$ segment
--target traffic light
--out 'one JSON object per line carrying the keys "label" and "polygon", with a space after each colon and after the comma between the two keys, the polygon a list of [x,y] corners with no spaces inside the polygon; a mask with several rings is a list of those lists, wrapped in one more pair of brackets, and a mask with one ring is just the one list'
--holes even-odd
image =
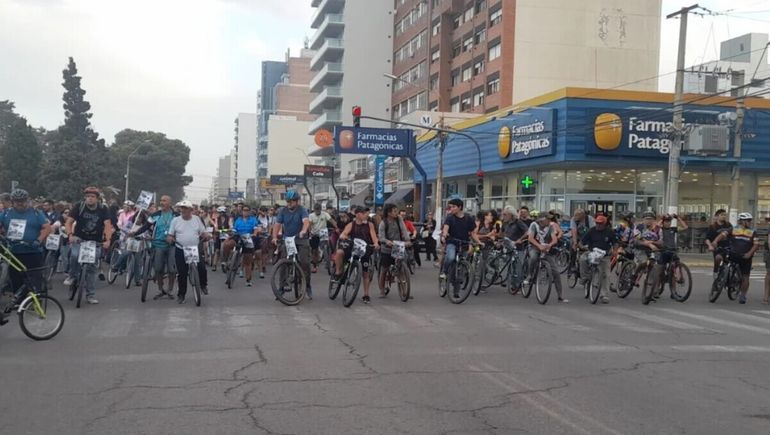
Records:
{"label": "traffic light", "polygon": [[484,200],[484,173],[480,169],[477,173],[476,199],[477,203],[480,207]]}
{"label": "traffic light", "polygon": [[356,128],[360,127],[360,119],[362,112],[361,107],[359,106],[353,106],[352,111],[353,119],[353,123]]}

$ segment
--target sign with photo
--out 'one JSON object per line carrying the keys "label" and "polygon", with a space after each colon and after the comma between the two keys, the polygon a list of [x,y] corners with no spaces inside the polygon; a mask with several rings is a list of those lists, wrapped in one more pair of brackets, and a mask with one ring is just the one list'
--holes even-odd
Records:
{"label": "sign with photo", "polygon": [[141,191],[139,196],[136,202],[136,207],[140,210],[145,210],[149,208],[150,204],[152,204],[154,196],[154,192]]}

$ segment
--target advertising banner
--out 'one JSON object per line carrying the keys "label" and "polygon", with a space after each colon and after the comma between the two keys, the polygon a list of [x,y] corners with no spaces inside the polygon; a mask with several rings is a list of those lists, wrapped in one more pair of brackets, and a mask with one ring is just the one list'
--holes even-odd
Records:
{"label": "advertising banner", "polygon": [[337,126],[334,131],[334,140],[335,153],[341,154],[346,153],[408,157],[414,155],[414,132],[410,129],[393,129]]}
{"label": "advertising banner", "polygon": [[542,110],[531,110],[515,114],[510,121],[500,129],[498,137],[498,150],[501,159],[505,161],[516,161],[551,155],[555,153],[555,121],[556,111],[552,109],[544,109]]}
{"label": "advertising banner", "polygon": [[333,179],[334,175],[334,166],[308,165],[304,165],[304,176],[307,178],[318,178]]}
{"label": "advertising banner", "polygon": [[385,200],[384,195],[385,185],[384,181],[385,177],[385,156],[377,156],[375,159],[375,172],[374,183],[375,187],[374,192],[374,204],[378,206],[383,205]]}
{"label": "advertising banner", "polygon": [[300,184],[303,184],[303,175],[290,175],[270,175],[270,184],[273,185],[292,186]]}

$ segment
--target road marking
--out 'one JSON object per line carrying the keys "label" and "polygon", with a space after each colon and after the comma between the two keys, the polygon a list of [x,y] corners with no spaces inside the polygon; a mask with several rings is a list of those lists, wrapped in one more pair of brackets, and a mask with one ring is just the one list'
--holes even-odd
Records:
{"label": "road marking", "polygon": [[110,310],[109,314],[102,315],[100,319],[91,327],[87,335],[90,337],[110,337],[108,338],[124,337],[128,335],[133,326],[137,323],[136,314],[135,310]]}
{"label": "road marking", "polygon": [[770,347],[764,346],[717,345],[671,345],[670,347],[672,350],[684,352],[707,353],[770,353]]}
{"label": "road marking", "polygon": [[716,318],[677,310],[666,308],[657,308],[656,310],[667,312],[672,314],[691,318],[703,321],[717,324],[738,329],[741,329],[766,335],[770,334],[770,329],[752,326]]}
{"label": "road marking", "polygon": [[629,309],[617,307],[609,307],[608,310],[646,321],[662,325],[671,328],[689,331],[705,331],[721,333],[721,331],[695,325],[666,318],[652,314],[648,314],[643,312],[634,311]]}
{"label": "road marking", "polygon": [[748,314],[740,312],[724,309],[717,309],[716,311],[727,314],[728,316],[732,316],[741,318],[749,321],[762,323],[770,327],[770,318],[766,318],[761,316]]}
{"label": "road marking", "polygon": [[623,329],[641,333],[665,333],[666,331],[649,327],[632,321],[627,319],[623,320],[611,318],[606,315],[608,314],[604,312],[604,316],[597,316],[594,312],[574,311],[570,314],[576,314],[590,321],[594,321],[600,323],[611,326],[611,327]]}
{"label": "road marking", "polygon": [[590,331],[592,328],[572,322],[570,322],[562,318],[557,317],[543,314],[539,312],[531,312],[529,316],[532,319],[541,321],[548,324],[561,327],[575,331]]}

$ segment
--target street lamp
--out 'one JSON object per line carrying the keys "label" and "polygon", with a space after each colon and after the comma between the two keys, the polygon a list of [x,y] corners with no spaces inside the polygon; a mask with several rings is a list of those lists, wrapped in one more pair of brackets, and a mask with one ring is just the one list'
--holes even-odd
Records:
{"label": "street lamp", "polygon": [[130,166],[130,162],[131,158],[138,152],[140,148],[146,144],[151,142],[148,140],[138,146],[128,155],[127,160],[126,167],[125,182],[124,201],[128,201],[129,197],[129,188]]}

